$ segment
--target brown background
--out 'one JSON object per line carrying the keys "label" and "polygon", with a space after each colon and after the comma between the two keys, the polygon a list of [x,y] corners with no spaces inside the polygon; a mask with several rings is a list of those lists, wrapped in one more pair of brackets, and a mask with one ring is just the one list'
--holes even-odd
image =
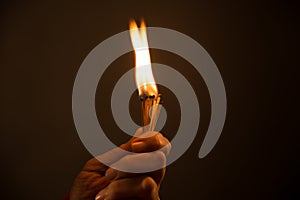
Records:
{"label": "brown background", "polygon": [[[188,78],[196,91],[200,102],[201,116],[200,130],[195,141],[186,153],[169,167],[161,191],[162,199],[294,199],[300,196],[296,183],[298,166],[296,160],[297,129],[293,127],[297,118],[292,117],[295,112],[297,79],[292,77],[299,66],[296,62],[299,44],[297,39],[299,22],[297,18],[297,6],[291,2],[273,1],[267,2],[211,1],[65,1],[1,1],[1,65],[0,72],[1,104],[0,155],[1,199],[60,199],[68,192],[74,178],[82,166],[91,156],[80,141],[73,123],[71,105],[72,88],[76,73],[86,55],[99,43],[109,37],[128,28],[128,20],[132,17],[137,19],[144,17],[148,25],[173,29],[189,35],[200,43],[210,54],[219,68],[225,84],[228,98],[228,112],[225,126],[219,141],[211,153],[203,159],[198,159],[197,155],[207,128],[210,111],[209,95],[201,76],[196,74],[186,61],[171,53],[155,50],[151,51],[153,61],[173,66]],[[112,64],[99,84],[96,100],[98,116],[113,141],[119,144],[126,139],[125,135],[114,125],[108,108],[110,93],[115,81],[133,65],[133,56],[129,53],[119,58]],[[178,122],[178,103],[172,100],[172,93],[165,88],[160,87],[167,110],[173,114],[164,128],[163,133],[171,139],[176,131]],[[132,96],[131,111],[134,119],[138,121],[136,106],[138,102]]]}

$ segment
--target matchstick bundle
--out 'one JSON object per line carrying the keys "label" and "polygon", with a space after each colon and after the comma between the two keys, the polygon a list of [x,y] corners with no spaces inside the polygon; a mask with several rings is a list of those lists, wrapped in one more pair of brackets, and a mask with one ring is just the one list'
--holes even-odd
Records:
{"label": "matchstick bundle", "polygon": [[[158,97],[152,96],[148,96],[142,99],[141,98],[142,104],[142,120],[144,128],[144,132],[150,131],[154,131],[160,113],[161,105],[159,104],[161,99],[160,95],[156,96]],[[150,117],[151,115],[151,119]]]}

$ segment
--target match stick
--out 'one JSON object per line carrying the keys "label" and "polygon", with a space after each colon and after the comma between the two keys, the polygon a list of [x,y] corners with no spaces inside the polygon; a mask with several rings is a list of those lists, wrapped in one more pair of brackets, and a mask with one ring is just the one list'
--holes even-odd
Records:
{"label": "match stick", "polygon": [[[142,102],[142,120],[144,128],[144,132],[150,131],[154,131],[159,115],[160,111],[161,105],[159,105],[161,98],[159,94],[157,97],[153,96],[144,96],[140,98]],[[150,110],[151,108],[151,112],[150,114]],[[151,117],[150,119],[150,115],[151,113]]]}

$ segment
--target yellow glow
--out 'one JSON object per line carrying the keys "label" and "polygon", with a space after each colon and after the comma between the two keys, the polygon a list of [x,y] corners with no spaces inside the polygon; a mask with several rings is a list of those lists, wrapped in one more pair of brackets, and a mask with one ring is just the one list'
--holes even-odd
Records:
{"label": "yellow glow", "polygon": [[139,29],[134,19],[130,22],[130,35],[135,54],[135,79],[137,87],[139,91],[139,95],[147,95],[151,96],[153,95],[157,95],[157,88],[153,75],[151,67],[151,63],[149,50],[147,38],[146,27],[145,23],[142,19]]}

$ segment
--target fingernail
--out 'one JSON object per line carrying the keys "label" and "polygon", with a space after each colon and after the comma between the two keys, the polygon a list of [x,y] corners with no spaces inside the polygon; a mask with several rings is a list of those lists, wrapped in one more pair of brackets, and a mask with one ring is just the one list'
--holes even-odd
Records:
{"label": "fingernail", "polygon": [[106,192],[105,194],[105,189],[103,190],[96,195],[95,200],[105,200],[105,196]]}
{"label": "fingernail", "polygon": [[143,150],[144,144],[143,142],[136,142],[132,143],[132,150],[135,152],[139,152]]}
{"label": "fingernail", "polygon": [[112,181],[113,180],[116,178],[117,178],[118,174],[119,173],[115,170],[111,168],[110,168],[106,171],[105,176],[106,176],[108,180]]}

